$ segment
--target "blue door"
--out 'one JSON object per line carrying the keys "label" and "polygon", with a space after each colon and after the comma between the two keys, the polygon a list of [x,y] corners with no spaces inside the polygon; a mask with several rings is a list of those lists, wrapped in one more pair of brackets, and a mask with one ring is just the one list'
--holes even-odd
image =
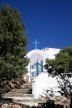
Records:
{"label": "blue door", "polygon": [[37,62],[36,67],[36,76],[40,75],[39,74],[39,64]]}

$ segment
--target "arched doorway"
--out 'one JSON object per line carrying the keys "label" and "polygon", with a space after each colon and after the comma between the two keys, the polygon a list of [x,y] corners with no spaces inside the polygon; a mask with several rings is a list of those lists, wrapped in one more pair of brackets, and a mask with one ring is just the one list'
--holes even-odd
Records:
{"label": "arched doorway", "polygon": [[43,72],[43,59],[42,55],[38,53],[35,53],[31,55],[30,60],[30,78],[31,80],[35,78],[37,76],[42,72]]}

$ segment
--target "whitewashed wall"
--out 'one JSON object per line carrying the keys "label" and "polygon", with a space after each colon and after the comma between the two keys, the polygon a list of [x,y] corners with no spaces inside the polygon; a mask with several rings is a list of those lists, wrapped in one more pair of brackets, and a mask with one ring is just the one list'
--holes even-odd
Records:
{"label": "whitewashed wall", "polygon": [[41,96],[45,96],[46,92],[46,90],[51,90],[52,88],[54,92],[55,90],[54,95],[56,96],[60,96],[60,93],[56,92],[60,90],[58,87],[59,85],[56,79],[56,78],[49,77],[47,72],[42,72],[44,73],[38,74],[40,75],[36,77],[32,82],[32,93],[36,99],[40,98]]}

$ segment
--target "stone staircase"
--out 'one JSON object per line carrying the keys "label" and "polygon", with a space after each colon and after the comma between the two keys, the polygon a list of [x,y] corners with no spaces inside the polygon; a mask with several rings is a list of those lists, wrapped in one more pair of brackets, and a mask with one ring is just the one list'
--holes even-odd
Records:
{"label": "stone staircase", "polygon": [[21,89],[11,89],[13,90],[3,95],[4,100],[5,99],[9,99],[13,101],[11,102],[18,103],[23,105],[32,106],[38,106],[38,103],[41,103],[41,100],[39,99],[35,99],[33,94],[32,93],[32,84],[31,83],[25,84],[21,86]]}

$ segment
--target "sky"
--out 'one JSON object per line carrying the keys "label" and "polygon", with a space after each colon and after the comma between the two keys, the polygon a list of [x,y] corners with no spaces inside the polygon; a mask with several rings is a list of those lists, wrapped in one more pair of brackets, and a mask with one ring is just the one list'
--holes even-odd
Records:
{"label": "sky", "polygon": [[39,44],[38,45],[38,49],[42,49],[46,47],[51,48],[58,48],[63,49],[61,48],[67,47],[71,45],[72,45],[72,0],[0,0],[0,10],[3,3],[8,4],[9,4],[11,8],[18,8],[19,12],[21,13],[22,21],[23,22],[25,23],[26,28],[25,30],[28,41],[28,51],[30,51],[34,49],[35,47],[33,43],[36,40],[38,40]]}

